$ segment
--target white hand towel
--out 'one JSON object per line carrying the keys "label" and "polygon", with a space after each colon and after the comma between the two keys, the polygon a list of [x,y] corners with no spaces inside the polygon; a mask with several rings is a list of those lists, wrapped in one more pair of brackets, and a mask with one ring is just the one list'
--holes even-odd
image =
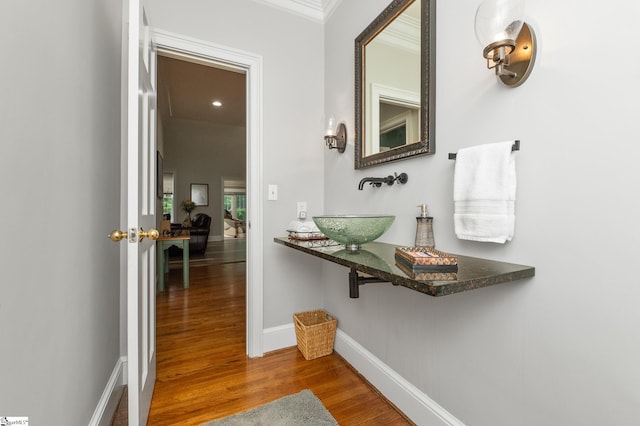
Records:
{"label": "white hand towel", "polygon": [[454,176],[454,221],[455,233],[459,239],[500,243],[505,243],[513,238],[515,222],[516,173],[514,156],[512,150],[513,141],[508,141],[461,149],[457,152]]}

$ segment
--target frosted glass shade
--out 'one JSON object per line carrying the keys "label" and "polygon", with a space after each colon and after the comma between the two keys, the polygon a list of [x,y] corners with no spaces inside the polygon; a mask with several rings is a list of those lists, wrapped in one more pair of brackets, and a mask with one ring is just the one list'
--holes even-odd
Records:
{"label": "frosted glass shade", "polygon": [[515,41],[522,28],[524,20],[524,1],[520,0],[485,0],[478,8],[476,12],[475,23],[475,28],[476,36],[482,47],[486,47],[498,41],[507,40]]}
{"label": "frosted glass shade", "polygon": [[335,136],[336,134],[336,121],[335,117],[331,116],[329,116],[326,120],[325,132],[325,136]]}

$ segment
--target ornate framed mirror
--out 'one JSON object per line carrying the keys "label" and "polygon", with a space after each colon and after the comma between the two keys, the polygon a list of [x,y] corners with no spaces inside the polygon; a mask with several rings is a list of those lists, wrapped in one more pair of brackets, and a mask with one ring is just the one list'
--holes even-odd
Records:
{"label": "ornate framed mirror", "polygon": [[356,108],[355,165],[357,169],[414,156],[435,154],[435,0],[395,0],[355,39],[355,104]]}

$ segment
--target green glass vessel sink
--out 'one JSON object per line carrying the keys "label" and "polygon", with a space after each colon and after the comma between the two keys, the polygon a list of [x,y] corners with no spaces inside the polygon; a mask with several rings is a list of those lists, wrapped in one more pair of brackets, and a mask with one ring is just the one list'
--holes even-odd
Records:
{"label": "green glass vessel sink", "polygon": [[346,249],[352,251],[357,251],[361,245],[375,240],[385,233],[392,224],[395,219],[395,215],[325,215],[321,216],[314,216],[313,220],[322,233],[329,238],[339,243],[344,244]]}

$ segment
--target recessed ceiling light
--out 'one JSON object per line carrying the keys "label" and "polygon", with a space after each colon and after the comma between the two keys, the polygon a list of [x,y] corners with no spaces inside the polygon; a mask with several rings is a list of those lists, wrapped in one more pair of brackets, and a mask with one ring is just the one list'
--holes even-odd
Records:
{"label": "recessed ceiling light", "polygon": [[218,107],[222,106],[222,103],[219,101],[213,101],[212,104],[213,106]]}

